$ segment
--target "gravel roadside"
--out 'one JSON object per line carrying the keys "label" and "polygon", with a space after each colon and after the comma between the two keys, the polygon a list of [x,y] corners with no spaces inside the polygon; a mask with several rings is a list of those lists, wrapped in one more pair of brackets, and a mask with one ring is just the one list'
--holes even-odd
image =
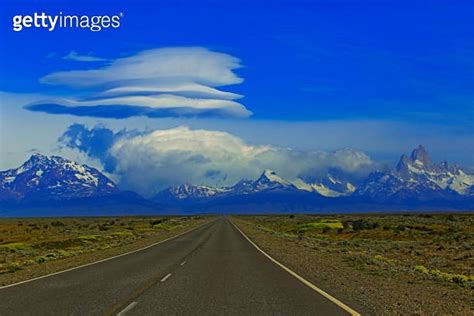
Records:
{"label": "gravel roadside", "polygon": [[322,249],[313,246],[307,241],[274,233],[260,229],[255,223],[234,217],[232,221],[266,252],[324,290],[365,315],[474,315],[474,297],[471,289],[461,287],[457,285],[441,283],[433,280],[418,279],[397,271],[378,270],[352,266],[344,253],[329,253]]}

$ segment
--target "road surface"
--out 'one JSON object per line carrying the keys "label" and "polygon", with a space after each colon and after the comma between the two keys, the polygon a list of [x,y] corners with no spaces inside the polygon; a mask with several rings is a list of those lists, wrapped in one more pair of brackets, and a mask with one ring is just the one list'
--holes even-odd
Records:
{"label": "road surface", "polygon": [[307,286],[274,263],[254,247],[233,225],[227,218],[223,217],[176,238],[141,251],[77,269],[9,287],[0,289],[0,315],[181,315],[350,315],[345,310]]}

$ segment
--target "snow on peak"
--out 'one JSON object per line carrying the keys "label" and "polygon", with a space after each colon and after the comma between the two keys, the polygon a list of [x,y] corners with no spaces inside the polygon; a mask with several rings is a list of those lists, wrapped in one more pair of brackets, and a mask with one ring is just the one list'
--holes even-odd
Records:
{"label": "snow on peak", "polygon": [[308,183],[300,178],[290,181],[278,176],[274,170],[265,169],[257,180],[242,180],[232,186],[226,187],[217,187],[203,186],[188,184],[183,184],[179,186],[167,189],[158,193],[155,199],[165,198],[169,198],[182,201],[187,200],[209,198],[227,195],[245,195],[269,192],[301,192],[312,193],[328,197],[334,197],[350,195],[357,189],[353,184],[333,175],[328,175],[319,182],[313,183]]}
{"label": "snow on peak", "polygon": [[298,179],[292,182],[298,189],[307,191],[311,192],[315,192],[323,196],[329,197],[333,197],[346,196],[351,194],[357,189],[352,183],[345,181],[333,176],[328,174],[326,177],[310,183],[307,183],[300,179]]}
{"label": "snow on peak", "polygon": [[279,184],[283,186],[290,186],[291,184],[290,182],[282,178],[275,173],[275,171],[269,169],[265,169],[260,178],[256,181],[263,183],[264,182],[270,182]]}
{"label": "snow on peak", "polygon": [[428,153],[425,148],[421,145],[418,146],[418,147],[413,150],[410,157],[412,162],[418,165],[427,166],[431,165],[431,160]]}
{"label": "snow on peak", "polygon": [[418,197],[421,193],[427,195],[439,196],[445,194],[450,195],[454,193],[461,195],[468,195],[472,194],[472,187],[474,184],[474,175],[468,174],[458,167],[454,165],[449,165],[446,161],[439,164],[433,163],[424,147],[420,145],[412,151],[411,156],[402,155],[395,170],[384,172],[377,172],[370,175],[363,186],[359,191],[359,194],[363,194],[387,196],[395,195],[399,193],[403,195],[411,194]]}
{"label": "snow on peak", "polygon": [[6,190],[13,192],[21,197],[30,196],[36,196],[60,198],[60,197],[71,198],[106,194],[111,193],[116,191],[115,184],[98,170],[58,156],[47,156],[37,153],[32,155],[29,159],[18,168],[0,172],[0,188]]}
{"label": "snow on peak", "polygon": [[195,185],[187,183],[174,187],[165,190],[166,194],[170,194],[177,199],[181,200],[190,199],[199,199],[212,197],[219,194],[227,191],[227,188],[220,188],[203,185]]}

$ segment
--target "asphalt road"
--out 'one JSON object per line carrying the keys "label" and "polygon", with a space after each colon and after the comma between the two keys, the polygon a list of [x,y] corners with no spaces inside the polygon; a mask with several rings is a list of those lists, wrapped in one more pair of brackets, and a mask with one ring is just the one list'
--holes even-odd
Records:
{"label": "asphalt road", "polygon": [[298,280],[271,261],[255,248],[232,224],[228,219],[224,217],[176,238],[144,250],[110,260],[63,273],[6,288],[0,289],[0,315],[184,315],[348,315],[349,313]]}

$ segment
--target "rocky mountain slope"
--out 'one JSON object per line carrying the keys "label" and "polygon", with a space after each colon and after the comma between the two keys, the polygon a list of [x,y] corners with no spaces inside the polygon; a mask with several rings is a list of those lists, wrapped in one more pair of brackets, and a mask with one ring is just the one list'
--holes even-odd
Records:
{"label": "rocky mountain slope", "polygon": [[451,165],[446,162],[436,164],[432,162],[426,150],[420,146],[413,150],[410,156],[402,155],[395,169],[372,173],[356,191],[356,195],[369,197],[380,200],[395,199],[417,199],[424,200],[444,198],[468,197],[473,195],[474,179],[474,175],[469,174],[459,167],[455,165]]}
{"label": "rocky mountain slope", "polygon": [[96,169],[58,156],[53,156],[49,157],[41,154],[34,154],[22,165],[18,168],[0,172],[0,187],[2,191],[7,192],[18,199],[68,199],[107,195],[119,192],[118,191],[115,184],[109,179]]}
{"label": "rocky mountain slope", "polygon": [[40,154],[34,154],[24,163],[20,167],[0,172],[0,215],[30,216],[59,215],[75,215],[130,214],[137,212],[148,212],[154,209],[154,204],[146,200],[134,192],[120,191],[112,181],[97,169],[57,156],[47,156]]}

